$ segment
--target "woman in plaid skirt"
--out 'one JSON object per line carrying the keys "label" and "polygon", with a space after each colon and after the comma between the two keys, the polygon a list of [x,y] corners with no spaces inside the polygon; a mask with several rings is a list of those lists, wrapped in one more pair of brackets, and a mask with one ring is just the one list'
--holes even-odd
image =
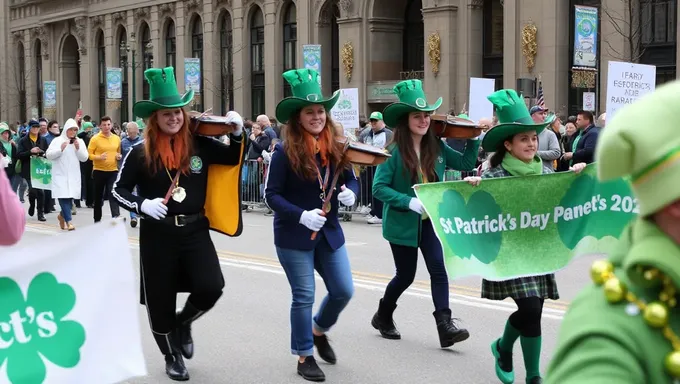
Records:
{"label": "woman in plaid skirt", "polygon": [[[482,280],[482,297],[492,300],[503,300],[509,297],[514,300],[518,308],[508,319],[502,337],[494,341],[491,346],[495,361],[495,369],[497,376],[503,384],[510,384],[514,382],[512,355],[514,343],[519,337],[522,348],[525,364],[527,384],[537,384],[542,383],[539,366],[541,347],[541,319],[544,299],[558,300],[559,295],[554,274],[547,274],[500,281]],[[482,142],[483,149],[487,152],[493,152],[490,158],[490,167],[479,177],[469,177],[464,180],[475,186],[479,185],[482,179],[518,176],[538,175],[552,173],[552,169],[544,166],[537,154],[538,146],[538,135],[553,119],[539,123],[534,122],[522,98],[513,90],[500,90],[487,97],[493,103],[499,124],[488,131]],[[579,163],[569,169],[575,172],[581,172],[585,167],[585,163]]]}

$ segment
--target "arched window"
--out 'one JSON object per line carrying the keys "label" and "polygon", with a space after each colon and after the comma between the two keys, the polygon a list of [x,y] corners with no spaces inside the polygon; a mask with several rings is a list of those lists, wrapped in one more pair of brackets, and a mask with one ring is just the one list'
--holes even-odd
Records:
{"label": "arched window", "polygon": [[[153,66],[153,56],[151,40],[150,34],[150,30],[148,24],[144,23],[142,28],[140,44],[139,51],[142,55],[143,63],[143,68],[142,73]],[[149,86],[148,82],[144,80],[142,75],[143,99],[148,101],[149,95]]]}
{"label": "arched window", "polygon": [[264,20],[262,12],[259,7],[255,7],[251,16],[250,23],[250,45],[251,49],[250,53],[251,67],[251,113],[253,118],[260,114],[265,114],[265,82],[264,59],[264,50],[265,46],[264,33]]}
{"label": "arched window", "polygon": [[35,51],[36,73],[37,80],[36,83],[37,88],[36,90],[38,114],[39,116],[43,116],[43,87],[42,64],[42,48],[40,40],[36,40],[35,47],[36,45]]}
{"label": "arched window", "polygon": [[424,71],[424,26],[422,12],[422,0],[409,0],[407,4],[404,20],[405,25],[403,39],[403,72],[410,72],[412,71],[419,72]]}
{"label": "arched window", "polygon": [[233,90],[233,44],[232,23],[230,14],[225,12],[222,18],[220,29],[220,65],[221,87],[220,97],[221,101],[221,109],[222,115],[226,115],[227,112],[234,109]]}
{"label": "arched window", "polygon": [[503,21],[504,9],[500,0],[485,0],[483,4],[483,32],[483,56],[482,73],[484,78],[490,78],[495,79],[495,84],[496,90],[503,89],[503,56],[504,26]]}
{"label": "arched window", "polygon": [[[204,84],[204,75],[203,70],[204,66],[203,59],[203,37],[202,22],[199,16],[196,16],[193,22],[192,27],[192,57],[200,59],[200,89],[197,93],[201,96],[203,94]],[[199,111],[203,111],[203,102],[202,97],[199,97],[196,99],[195,110]]]}
{"label": "arched window", "polygon": [[17,49],[17,61],[18,67],[17,80],[17,87],[19,94],[19,113],[21,122],[27,121],[27,109],[26,92],[25,85],[26,79],[25,56],[25,49],[23,43],[19,42]]}
{"label": "arched window", "polygon": [[122,98],[120,112],[120,121],[122,122],[129,121],[128,96],[128,51],[126,30],[122,27],[119,31],[118,39],[119,43],[118,51],[119,63],[119,67],[122,68]]}
{"label": "arched window", "polygon": [[106,70],[105,49],[105,45],[103,33],[101,30],[98,34],[97,45],[98,76],[98,84],[99,106],[99,116],[106,116]]}
{"label": "arched window", "polygon": [[[291,1],[288,5],[285,14],[283,25],[283,59],[284,71],[296,68],[297,44],[297,33],[296,10],[295,4]],[[284,80],[284,98],[292,95],[289,83]]]}
{"label": "arched window", "polygon": [[176,39],[175,24],[173,20],[169,20],[166,29],[165,45],[166,59],[165,66],[171,66],[176,69]]}

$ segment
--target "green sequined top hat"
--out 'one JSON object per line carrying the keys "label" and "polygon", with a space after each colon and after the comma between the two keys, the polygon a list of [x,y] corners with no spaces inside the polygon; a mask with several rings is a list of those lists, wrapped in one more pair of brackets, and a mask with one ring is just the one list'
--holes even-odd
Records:
{"label": "green sequined top hat", "polygon": [[180,108],[185,106],[192,101],[194,94],[193,90],[187,91],[184,95],[180,95],[178,91],[173,67],[168,67],[164,68],[149,68],[144,72],[144,76],[149,85],[149,100],[144,100],[136,102],[133,108],[134,115],[141,118],[148,118],[157,110],[165,109]]}
{"label": "green sequined top hat", "polygon": [[486,152],[495,152],[499,145],[516,134],[535,130],[538,135],[542,132],[544,128],[554,120],[555,116],[553,115],[542,123],[536,124],[533,120],[527,108],[524,100],[515,90],[509,89],[503,89],[493,93],[486,98],[493,104],[495,112],[498,118],[498,124],[490,129],[483,138],[482,147]]}
{"label": "green sequined top hat", "polygon": [[438,109],[442,103],[441,97],[433,104],[428,104],[422,85],[422,80],[407,80],[397,83],[393,88],[399,100],[387,106],[383,111],[384,121],[386,125],[393,128],[397,125],[399,120],[406,114],[417,111],[426,112],[432,112]]}
{"label": "green sequined top hat", "polygon": [[340,91],[335,91],[330,98],[324,98],[321,92],[321,87],[319,81],[319,75],[317,71],[313,69],[293,69],[283,73],[282,77],[287,81],[291,88],[292,96],[282,99],[277,105],[275,113],[278,121],[283,122],[288,122],[294,113],[307,106],[312,105],[322,105],[328,113],[335,105],[340,95]]}

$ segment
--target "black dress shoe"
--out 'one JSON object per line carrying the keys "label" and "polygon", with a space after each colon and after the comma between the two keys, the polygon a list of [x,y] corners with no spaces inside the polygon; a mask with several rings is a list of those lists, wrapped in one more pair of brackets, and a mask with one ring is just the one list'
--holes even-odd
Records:
{"label": "black dress shoe", "polygon": [[187,301],[183,309],[176,313],[177,325],[176,331],[177,341],[183,356],[188,359],[192,358],[194,354],[194,343],[192,337],[192,331],[191,327],[193,322],[203,315],[206,312],[200,310],[195,307],[188,301]]}
{"label": "black dress shoe", "polygon": [[175,351],[171,354],[165,355],[166,366],[165,367],[166,373],[169,378],[176,381],[186,381],[190,379],[189,374],[181,355],[179,351]]}
{"label": "black dress shoe", "polygon": [[47,221],[46,220],[46,217],[45,219],[44,214],[39,213],[38,216],[38,221],[43,222]]}
{"label": "black dress shoe", "polygon": [[321,382],[325,381],[325,375],[322,370],[318,366],[314,357],[312,356],[307,356],[303,362],[298,361],[297,368],[297,373],[301,376],[306,380],[316,382]]}
{"label": "black dress shoe", "polygon": [[314,344],[320,357],[326,362],[330,364],[335,364],[337,361],[335,353],[330,344],[326,335],[317,336],[315,334],[313,337]]}

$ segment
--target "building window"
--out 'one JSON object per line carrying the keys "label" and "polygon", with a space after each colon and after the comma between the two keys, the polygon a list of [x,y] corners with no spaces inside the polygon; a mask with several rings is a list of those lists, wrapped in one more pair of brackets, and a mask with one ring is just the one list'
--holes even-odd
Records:
{"label": "building window", "polygon": [[265,114],[265,82],[264,59],[264,50],[265,46],[264,33],[264,20],[262,12],[260,8],[256,7],[251,17],[250,40],[251,80],[251,110],[253,118],[261,114]]}
{"label": "building window", "polygon": [[104,37],[101,31],[98,36],[97,43],[98,76],[98,85],[99,107],[99,116],[106,116],[106,71],[105,48]]}
{"label": "building window", "polygon": [[169,20],[167,25],[165,41],[166,60],[165,65],[170,67],[176,68],[176,44],[175,25],[173,20]]}
{"label": "building window", "polygon": [[233,78],[233,43],[232,24],[230,14],[225,12],[223,16],[220,31],[220,60],[221,90],[220,94],[221,100],[222,115],[226,115],[227,112],[234,109]]}
{"label": "building window", "polygon": [[19,113],[22,123],[27,120],[27,105],[25,84],[26,80],[25,57],[25,51],[23,43],[19,42],[17,49],[18,72],[16,77],[18,93],[19,93]]}
{"label": "building window", "polygon": [[[294,3],[290,2],[286,10],[284,19],[283,30],[283,55],[284,71],[290,70],[296,68],[297,44],[297,32],[296,11],[296,7]],[[292,92],[289,83],[284,80],[284,97],[292,96]]]}
{"label": "building window", "polygon": [[[597,92],[597,88],[575,88],[571,87],[573,78],[573,74],[570,70],[567,75],[568,93],[568,110],[563,112],[567,115],[574,115],[583,108],[583,96],[585,92]],[[569,0],[569,7],[570,11],[569,20],[569,64],[573,66],[574,48],[575,24],[575,5],[601,8],[601,0]],[[604,112],[602,105],[599,105],[599,95],[595,96],[595,107],[600,113]],[[598,12],[598,25],[602,25],[602,18],[608,18],[608,16],[603,16],[603,12]],[[602,47],[601,32],[601,27],[597,37],[597,47]],[[602,49],[598,48],[597,53],[597,61],[599,62],[599,56]],[[602,79],[596,75],[596,84]],[[600,63],[601,65],[608,65],[605,63]],[[598,115],[597,110],[593,114]]]}
{"label": "building window", "polygon": [[503,14],[503,6],[499,0],[485,0],[483,4],[483,64],[482,73],[484,78],[491,78],[495,79],[495,88],[498,90],[503,88],[503,37],[504,33]]}
{"label": "building window", "polygon": [[640,63],[657,66],[656,86],[676,79],[676,68],[677,60],[676,56],[677,48],[676,42],[677,24],[677,0],[669,0],[665,1],[657,0],[640,0]]}
{"label": "building window", "polygon": [[127,37],[125,29],[121,28],[119,35],[119,47],[118,52],[119,62],[119,66],[122,70],[122,98],[120,112],[120,122],[129,121],[128,98],[128,64]]}
{"label": "building window", "polygon": [[404,20],[403,45],[403,72],[409,72],[413,71],[421,73],[424,71],[424,59],[425,45],[424,26],[422,12],[422,0],[409,0],[406,9]]}
{"label": "building window", "polygon": [[40,40],[36,40],[35,59],[36,63],[37,91],[36,95],[37,97],[37,101],[38,115],[43,117],[43,88],[42,65],[42,48]]}
{"label": "building window", "polygon": [[192,57],[200,59],[200,88],[194,109],[198,111],[203,111],[203,102],[202,97],[204,86],[204,75],[203,70],[204,66],[203,59],[203,39],[202,22],[199,16],[196,16],[193,23],[192,28]]}
{"label": "building window", "polygon": [[[140,43],[139,51],[142,55],[143,63],[143,71],[153,67],[153,57],[151,40],[150,35],[150,30],[148,24],[144,23],[141,35],[142,37]],[[149,100],[149,85],[147,81],[145,81],[142,75],[143,100]]]}

